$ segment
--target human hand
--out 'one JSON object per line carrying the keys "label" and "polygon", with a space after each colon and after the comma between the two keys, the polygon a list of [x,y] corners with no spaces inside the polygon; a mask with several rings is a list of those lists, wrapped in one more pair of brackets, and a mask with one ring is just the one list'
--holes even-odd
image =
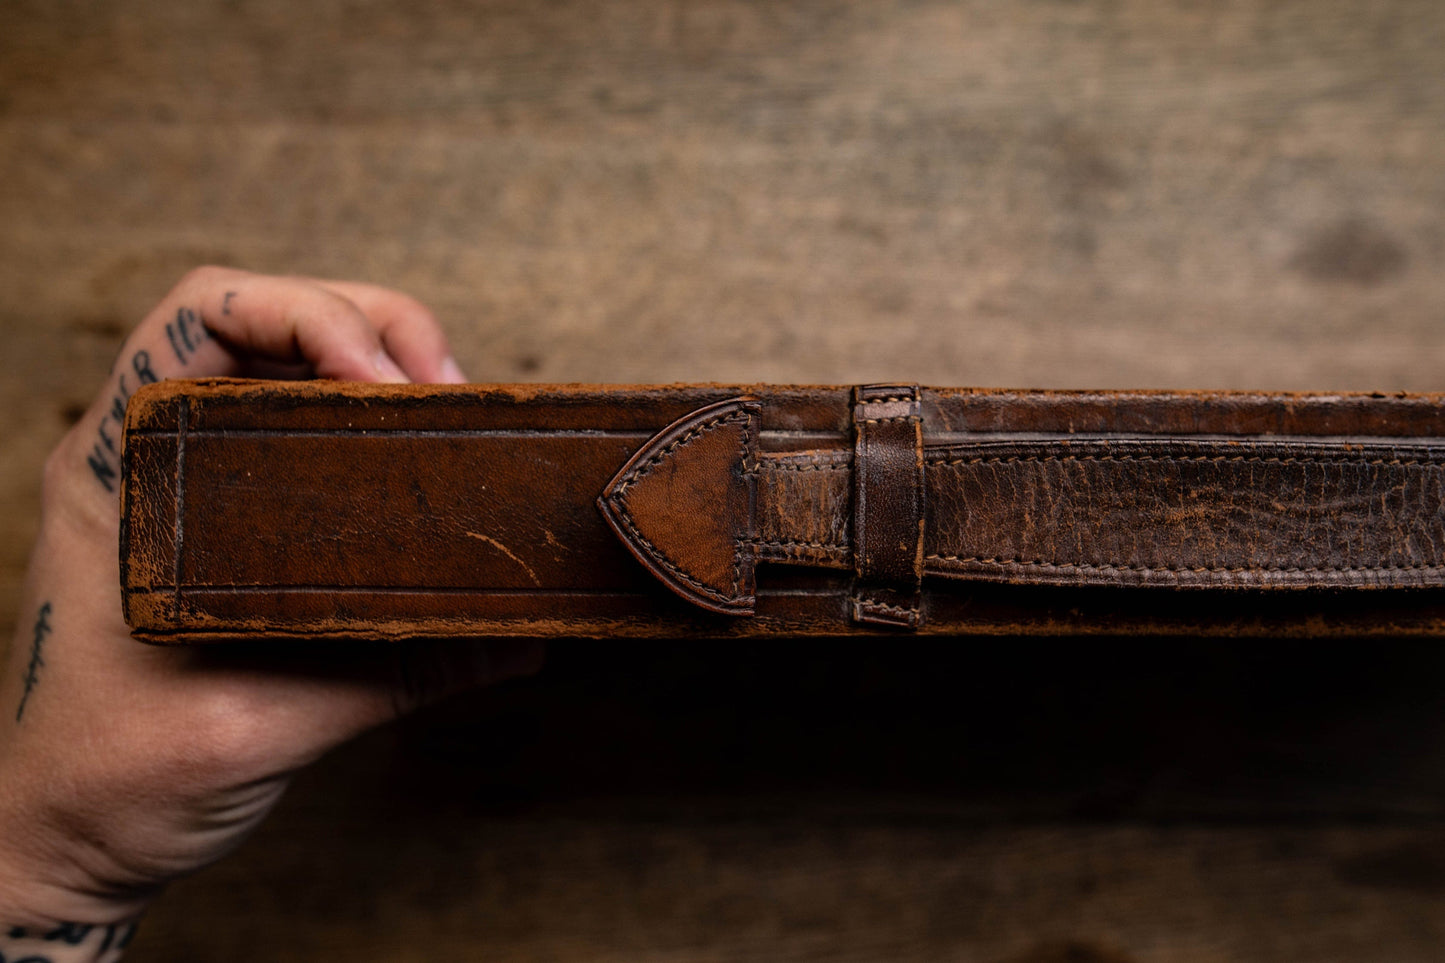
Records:
{"label": "human hand", "polygon": [[121,615],[118,568],[119,445],[126,399],[141,385],[170,377],[292,373],[361,381],[464,382],[439,326],[423,306],[402,294],[366,285],[263,276],[207,267],[190,273],[128,337],[102,393],[49,457],[45,466],[40,533],[31,558],[15,639],[0,678],[0,960],[116,959],[137,914],[167,883],[223,856],[266,816],[296,771],[364,730],[458,690],[536,670],[542,657],[539,644],[521,642],[271,645],[262,642],[194,648],[152,648],[132,641]]}

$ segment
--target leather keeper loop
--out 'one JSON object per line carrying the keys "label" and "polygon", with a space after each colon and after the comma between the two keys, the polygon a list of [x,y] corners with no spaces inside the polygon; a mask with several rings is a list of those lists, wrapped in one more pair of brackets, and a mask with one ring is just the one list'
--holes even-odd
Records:
{"label": "leather keeper loop", "polygon": [[853,421],[855,431],[853,521],[855,583],[851,601],[853,619],[859,622],[915,629],[922,624],[921,597],[924,549],[924,469],[919,392],[918,386],[872,385],[856,387],[854,394]]}

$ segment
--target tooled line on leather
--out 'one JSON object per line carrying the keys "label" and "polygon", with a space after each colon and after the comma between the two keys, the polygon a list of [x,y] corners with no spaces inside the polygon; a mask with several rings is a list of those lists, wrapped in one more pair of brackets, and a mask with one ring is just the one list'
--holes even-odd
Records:
{"label": "tooled line on leather", "polygon": [[949,555],[930,554],[924,557],[926,561],[949,562],[964,564],[972,563],[1004,567],[1063,569],[1098,571],[1120,571],[1192,573],[1300,573],[1420,571],[1445,571],[1445,565],[1430,563],[1405,565],[1349,566],[1235,566],[1133,565],[1129,564],[1053,562],[1040,560],[1006,559],[973,556],[969,557]]}
{"label": "tooled line on leather", "polygon": [[[631,485],[645,475],[661,460],[698,435],[739,420],[749,422],[751,417],[747,411],[738,411],[721,418],[696,425],[631,470],[619,485],[611,497],[618,506],[620,515],[630,534],[647,549],[649,554],[664,566],[669,573],[685,582],[705,596],[722,602],[737,603],[740,577],[738,552],[734,553],[731,595],[725,595],[684,572],[637,529],[624,497]],[[739,454],[746,461],[750,432],[745,430]]]}

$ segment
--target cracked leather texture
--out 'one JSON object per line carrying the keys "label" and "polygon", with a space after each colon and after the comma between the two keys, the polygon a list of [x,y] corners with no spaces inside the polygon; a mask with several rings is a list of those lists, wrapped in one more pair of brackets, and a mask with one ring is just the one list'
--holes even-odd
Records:
{"label": "cracked leather texture", "polygon": [[[708,636],[896,634],[897,628],[858,620],[856,598],[867,593],[918,612],[909,629],[928,634],[1438,635],[1445,631],[1444,408],[1438,396],[1039,392],[918,389],[916,436],[906,433],[908,411],[878,450],[886,483],[859,505],[858,453],[879,439],[860,435],[854,388],[770,386],[392,386],[216,380],[149,385],[132,400],[124,443],[121,570],[125,611],[136,636],[154,642],[198,642],[241,637]],[[895,485],[916,449],[922,483],[898,511]],[[870,563],[856,550],[860,520],[864,539],[879,538]],[[921,547],[907,538],[916,511],[922,523]]]}

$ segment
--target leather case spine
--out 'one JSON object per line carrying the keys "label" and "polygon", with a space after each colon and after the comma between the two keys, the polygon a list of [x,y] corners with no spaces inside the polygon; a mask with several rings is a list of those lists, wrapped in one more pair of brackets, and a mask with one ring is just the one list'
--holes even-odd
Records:
{"label": "leather case spine", "polygon": [[489,636],[686,637],[942,634],[1440,635],[1445,628],[1445,406],[1439,396],[1137,392],[1028,392],[883,386],[394,386],[213,380],[149,385],[131,399],[123,447],[121,570],[124,610],[135,635],[149,642],[186,643],[250,637],[377,638]]}

